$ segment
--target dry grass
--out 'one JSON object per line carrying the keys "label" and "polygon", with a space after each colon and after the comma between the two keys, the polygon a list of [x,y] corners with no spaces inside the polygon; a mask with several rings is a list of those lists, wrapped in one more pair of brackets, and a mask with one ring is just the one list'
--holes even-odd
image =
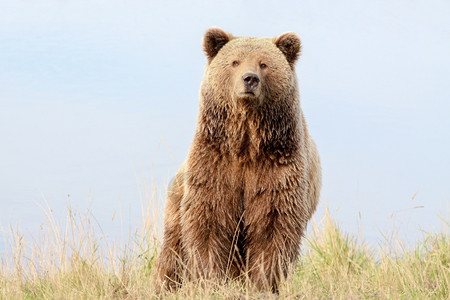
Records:
{"label": "dry grass", "polygon": [[[313,230],[304,242],[304,249],[293,277],[282,285],[279,296],[250,292],[242,283],[230,282],[225,284],[204,282],[185,284],[177,293],[159,295],[163,298],[176,299],[258,299],[262,298],[313,299],[398,299],[449,299],[450,263],[450,241],[446,222],[444,232],[424,235],[423,241],[410,250],[400,247],[386,246],[382,248],[372,249],[349,234],[343,233],[327,212],[319,224],[312,224]],[[94,299],[100,298],[145,299],[157,297],[151,284],[152,267],[156,253],[155,230],[148,213],[144,214],[143,228],[135,232],[127,243],[118,245],[107,240],[90,212],[81,215],[69,208],[65,224],[57,224],[50,209],[45,209],[46,219],[42,235],[34,240],[27,240],[16,230],[11,230],[13,238],[8,241],[8,255],[2,254],[0,265],[0,298],[5,299]]]}

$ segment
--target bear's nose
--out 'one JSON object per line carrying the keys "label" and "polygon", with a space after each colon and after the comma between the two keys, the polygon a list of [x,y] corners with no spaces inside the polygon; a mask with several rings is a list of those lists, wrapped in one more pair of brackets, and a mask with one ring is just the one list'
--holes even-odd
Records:
{"label": "bear's nose", "polygon": [[259,82],[260,81],[258,76],[256,74],[252,73],[247,73],[243,75],[242,79],[246,87],[247,87],[251,90],[258,86]]}

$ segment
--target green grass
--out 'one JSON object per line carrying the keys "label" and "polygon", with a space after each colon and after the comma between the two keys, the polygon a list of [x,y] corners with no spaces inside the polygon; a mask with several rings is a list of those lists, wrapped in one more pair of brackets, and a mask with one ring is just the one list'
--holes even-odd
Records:
{"label": "green grass", "polygon": [[[134,232],[125,243],[112,243],[102,232],[94,217],[89,213],[82,215],[69,208],[67,217],[63,224],[57,224],[50,209],[45,210],[46,219],[39,237],[27,240],[17,230],[11,229],[12,238],[7,241],[10,249],[8,255],[2,254],[0,265],[0,298],[5,299],[111,299],[148,299],[157,297],[151,284],[152,268],[157,253],[154,227],[151,221],[162,216],[150,217],[148,211],[143,217],[143,226]],[[279,297],[289,299],[449,299],[450,269],[450,241],[448,231],[449,225],[445,223],[443,232],[424,234],[422,241],[410,248],[387,246],[371,249],[363,240],[341,230],[327,212],[318,224],[312,223],[310,233],[303,242],[303,250],[296,269],[291,278],[282,284]],[[270,293],[260,294],[245,288],[245,284],[234,282],[223,283],[199,282],[185,284],[178,292],[164,294],[159,297],[174,299],[268,299],[277,297]]]}

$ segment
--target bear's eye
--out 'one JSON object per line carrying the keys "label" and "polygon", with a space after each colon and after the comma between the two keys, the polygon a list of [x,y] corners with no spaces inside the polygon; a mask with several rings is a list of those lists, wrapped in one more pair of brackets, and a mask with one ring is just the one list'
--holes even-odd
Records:
{"label": "bear's eye", "polygon": [[267,65],[263,63],[260,63],[260,68],[263,69],[267,68]]}
{"label": "bear's eye", "polygon": [[233,61],[232,64],[233,67],[235,67],[239,66],[240,63],[237,61]]}

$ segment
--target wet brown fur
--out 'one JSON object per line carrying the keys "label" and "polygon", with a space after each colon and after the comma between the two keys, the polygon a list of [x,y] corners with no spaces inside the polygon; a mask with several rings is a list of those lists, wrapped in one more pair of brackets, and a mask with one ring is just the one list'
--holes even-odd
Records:
{"label": "wet brown fur", "polygon": [[[221,279],[248,276],[249,281],[258,289],[270,288],[277,290],[280,280],[286,278],[298,255],[300,244],[308,222],[317,206],[321,184],[321,172],[319,158],[314,141],[310,137],[300,104],[295,66],[300,50],[300,40],[295,33],[287,33],[275,38],[257,38],[235,37],[217,28],[211,28],[206,32],[203,43],[208,61],[201,87],[199,114],[196,132],[187,158],[178,172],[170,188],[166,204],[164,241],[156,266],[156,284],[158,289],[179,287],[183,279]],[[253,96],[243,93],[242,74],[252,72],[258,75],[261,81]]]}

